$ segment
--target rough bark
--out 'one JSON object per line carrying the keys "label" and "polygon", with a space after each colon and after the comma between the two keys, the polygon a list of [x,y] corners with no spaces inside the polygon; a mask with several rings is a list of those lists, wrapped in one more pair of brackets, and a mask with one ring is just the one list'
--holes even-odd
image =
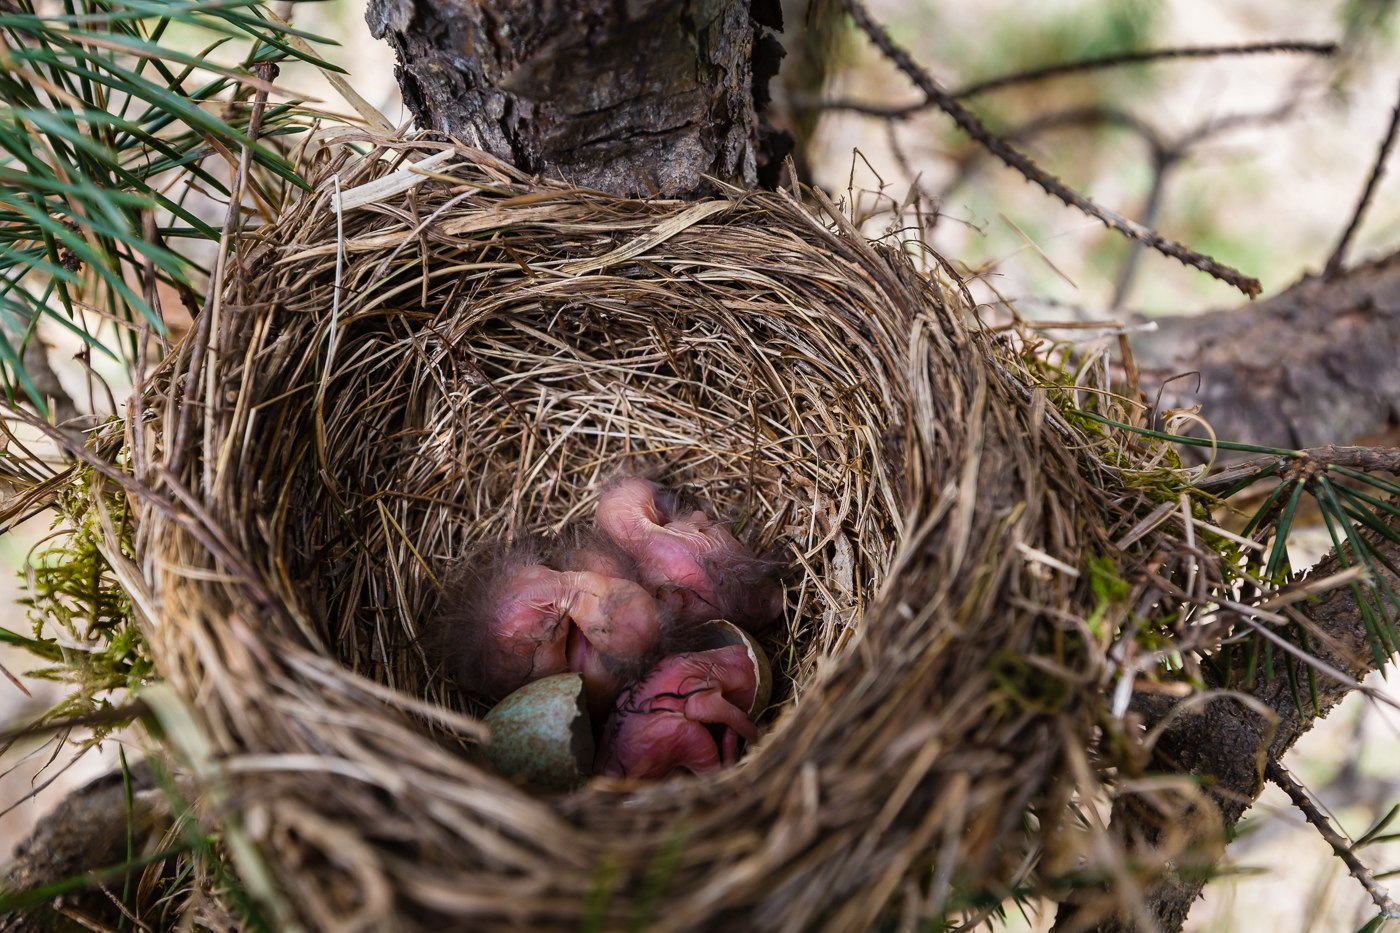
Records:
{"label": "rough bark", "polygon": [[[105,870],[100,882],[109,890],[122,891],[124,884],[139,882],[147,866],[136,866],[127,874],[111,872],[111,867],[127,863],[129,845],[137,858],[154,852],[173,820],[169,799],[157,784],[149,767],[143,760],[129,768],[130,806],[127,801],[127,784],[120,771],[110,771],[69,794],[61,805],[40,821],[29,838],[23,842],[0,878],[0,891],[26,892]],[[31,911],[18,911],[0,915],[0,933],[20,933],[31,930],[84,928],[80,918],[118,924],[121,918],[110,896],[97,887],[99,879],[94,875],[91,887],[58,895]]]}
{"label": "rough bark", "polygon": [[1158,319],[1158,330],[1134,339],[1133,346],[1149,403],[1160,393],[1159,411],[1199,405],[1219,438],[1289,448],[1308,448],[1330,443],[1400,443],[1400,253],[1350,270],[1333,280],[1311,276],[1270,299],[1242,307],[1201,315]]}
{"label": "rough bark", "polygon": [[[744,186],[775,181],[776,164],[789,144],[765,127],[761,112],[781,50],[767,32],[784,21],[776,0],[647,0],[532,3],[523,0],[370,0],[367,17],[372,33],[390,42],[400,59],[397,71],[405,100],[419,124],[465,140],[530,171],[622,194],[680,196],[696,193],[705,174]],[[1400,367],[1393,358],[1400,343],[1400,257],[1390,257],[1329,280],[1311,277],[1267,301],[1204,315],[1158,318],[1158,331],[1134,340],[1146,396],[1162,410],[1200,405],[1220,438],[1292,448],[1400,438]],[[829,36],[833,6],[818,7],[818,24],[807,23],[805,11],[790,9],[787,16],[795,54],[785,82],[800,73],[820,82],[821,51],[805,46]]]}
{"label": "rough bark", "polygon": [[[403,96],[420,124],[471,143],[530,171],[617,193],[672,196],[694,193],[706,174],[744,186],[756,184],[764,155],[754,82],[756,49],[762,78],[775,53],[763,41],[764,16],[744,0],[582,0],[570,3],[515,0],[370,0],[367,17],[372,32],[395,47]],[[1400,427],[1400,255],[1326,281],[1312,277],[1266,302],[1204,316],[1161,319],[1158,332],[1134,342],[1148,400],[1161,388],[1161,409],[1201,404],[1220,437],[1301,448],[1366,436]],[[1315,721],[1298,713],[1285,677],[1252,691],[1279,718],[1276,724],[1235,700],[1217,699],[1198,713],[1175,718],[1154,748],[1153,768],[1209,778],[1211,812],[1200,840],[1207,848],[1217,846],[1262,788],[1262,761],[1283,754]],[[126,806],[108,781],[79,791],[38,831],[9,876],[12,886],[26,888],[123,860],[126,850]],[[1338,643],[1314,646],[1322,660],[1359,679],[1372,667],[1359,612],[1346,590],[1303,610]],[[1148,893],[1148,908],[1166,930],[1180,929],[1203,884],[1180,877]],[[1151,844],[1159,832],[1143,810],[1128,811],[1126,802],[1114,816],[1120,834]],[[1063,930],[1091,926],[1106,933],[1134,928],[1124,919],[1097,920],[1071,910],[1062,919]],[[170,816],[145,786],[139,794],[153,830]],[[1342,685],[1319,677],[1320,701],[1324,714],[1347,693]],[[1138,708],[1150,726],[1171,712],[1159,698],[1143,698]],[[1197,380],[1166,380],[1198,370]],[[1396,547],[1382,551],[1400,561]]]}
{"label": "rough bark", "polygon": [[[397,75],[406,102],[421,126],[455,137],[529,171],[618,194],[680,196],[697,191],[705,174],[749,188],[759,180],[759,124],[754,103],[754,58],[756,46],[767,71],[772,50],[751,12],[749,0],[589,0],[542,2],[531,0],[370,0],[366,17],[372,34],[388,41],[399,57]],[[758,3],[753,12],[762,18],[772,4]]]}

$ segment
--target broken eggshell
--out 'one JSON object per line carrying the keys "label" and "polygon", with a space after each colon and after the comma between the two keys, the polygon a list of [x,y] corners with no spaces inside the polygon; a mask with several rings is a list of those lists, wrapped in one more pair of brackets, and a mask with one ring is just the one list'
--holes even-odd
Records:
{"label": "broken eggshell", "polygon": [[484,718],[490,735],[481,748],[481,754],[500,775],[537,789],[561,791],[573,789],[583,783],[591,772],[595,754],[595,744],[587,706],[584,679],[579,673],[566,673],[540,679],[518,689],[497,704]]}
{"label": "broken eggshell", "polygon": [[738,762],[740,740],[754,742],[759,736],[750,716],[767,706],[770,678],[762,651],[736,627],[725,623],[715,626],[713,636],[730,642],[718,647],[672,655],[659,663],[645,678],[623,689],[605,726],[598,756],[598,772],[607,776],[654,780],[682,772],[704,774]]}

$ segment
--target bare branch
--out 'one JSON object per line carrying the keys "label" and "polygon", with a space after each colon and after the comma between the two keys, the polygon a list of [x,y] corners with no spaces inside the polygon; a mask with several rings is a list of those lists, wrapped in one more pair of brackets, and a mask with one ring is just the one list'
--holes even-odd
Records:
{"label": "bare branch", "polygon": [[1133,240],[1138,240],[1160,252],[1237,288],[1252,298],[1261,292],[1259,281],[1179,243],[1166,239],[1156,232],[1103,207],[1072,190],[1002,138],[994,134],[972,113],[960,104],[902,49],[895,45],[882,26],[874,21],[859,0],[845,0],[847,9],[857,24],[884,55],[913,81],[931,102],[954,120],[961,129],[999,159],[1053,196]]}
{"label": "bare branch", "polygon": [[97,725],[120,725],[149,714],[149,707],[143,702],[138,700],[125,704],[101,708],[91,712],[47,721],[43,718],[27,724],[0,730],[0,751],[6,750],[15,739]]}
{"label": "bare branch", "polygon": [[1400,99],[1398,99],[1366,185],[1349,223],[1326,265],[1323,274],[1323,279],[1333,279],[1341,272],[1346,253],[1366,211],[1377,187],[1395,140],[1400,123]]}
{"label": "bare branch", "polygon": [[1349,872],[1365,889],[1373,902],[1387,919],[1400,919],[1400,906],[1375,879],[1373,874],[1356,856],[1350,844],[1332,828],[1328,820],[1310,800],[1305,791],[1277,761],[1270,761],[1266,767],[1266,774],[1270,781],[1283,790],[1347,867]]}
{"label": "bare branch", "polygon": [[[1400,412],[1400,369],[1394,365],[1394,347],[1400,344],[1400,253],[1375,262],[1350,266],[1344,275],[1331,281],[1312,276],[1261,302],[1202,315],[1153,317],[1157,329],[1134,340],[1134,352],[1150,401],[1158,391],[1156,410],[1189,409],[1199,404],[1216,435],[1240,442],[1280,448],[1314,448],[1327,443],[1394,444],[1400,440],[1395,412]],[[1210,453],[1205,447],[1182,452],[1193,462],[1203,462]],[[1177,379],[1183,373],[1199,373],[1194,379]]]}
{"label": "bare branch", "polygon": [[1174,59],[1186,59],[1260,54],[1287,53],[1330,56],[1336,53],[1338,46],[1333,42],[1314,42],[1285,40],[1222,46],[1196,46],[1125,52],[1057,64],[1010,74],[967,85],[954,92],[955,97],[962,99],[1014,86],[1072,74],[1133,64]]}
{"label": "bare branch", "polygon": [[[1362,609],[1352,588],[1342,586],[1295,610],[1330,638],[1323,644],[1314,644],[1312,655],[1348,678],[1317,678],[1317,717],[1312,708],[1299,710],[1289,676],[1259,677],[1249,686],[1245,659],[1239,657],[1228,678],[1207,677],[1208,685],[1221,693],[1219,697],[1180,713],[1177,700],[1160,694],[1139,693],[1132,701],[1148,730],[1163,724],[1148,767],[1153,771],[1189,775],[1199,779],[1207,797],[1194,807],[1190,841],[1210,858],[1263,789],[1268,763],[1278,760],[1377,666]],[[1162,875],[1144,894],[1145,905],[1165,933],[1179,932],[1206,882],[1207,871],[1180,873],[1172,869],[1189,852],[1156,850],[1169,832],[1182,830],[1179,807],[1160,812],[1143,805],[1140,795],[1124,794],[1114,804],[1111,828],[1123,850],[1143,862],[1157,861]],[[1084,891],[1062,904],[1054,930],[1091,930],[1095,933],[1125,933],[1138,929],[1128,914],[1106,918],[1094,915],[1105,894]],[[1390,569],[1400,557],[1400,544],[1390,540],[1371,539],[1388,586],[1400,586],[1400,580]],[[1325,578],[1344,569],[1335,555],[1324,560],[1306,578]]]}
{"label": "bare branch", "polygon": [[1328,445],[1299,451],[1297,456],[1282,458],[1273,454],[1254,458],[1231,465],[1226,469],[1200,481],[1195,485],[1200,489],[1210,491],[1225,489],[1238,482],[1284,460],[1309,461],[1322,466],[1341,466],[1373,473],[1400,473],[1400,448]]}
{"label": "bare branch", "polygon": [[[1078,73],[1162,60],[1203,58],[1268,53],[1295,53],[1331,56],[1337,51],[1338,45],[1332,42],[1275,41],[1225,46],[1195,46],[1119,53],[1062,63],[1004,75],[966,85],[951,92],[953,98],[961,100],[1002,89]],[[887,119],[905,119],[915,114],[939,106],[934,99],[901,106],[885,106],[844,98],[800,102],[804,108],[814,110],[844,110]]]}

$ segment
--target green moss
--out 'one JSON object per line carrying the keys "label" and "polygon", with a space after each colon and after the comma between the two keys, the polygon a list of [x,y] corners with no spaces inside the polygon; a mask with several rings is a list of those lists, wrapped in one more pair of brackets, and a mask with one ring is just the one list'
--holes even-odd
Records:
{"label": "green moss", "polygon": [[[105,694],[135,689],[155,678],[154,664],[136,621],[131,601],[119,584],[102,549],[105,522],[118,531],[118,545],[126,558],[134,553],[127,500],[120,492],[94,492],[90,471],[79,478],[60,496],[54,534],[43,547],[32,553],[21,574],[29,633],[0,628],[0,640],[24,649],[46,665],[28,672],[30,676],[69,684],[66,698],[46,713],[47,720],[92,712],[111,706]],[[98,739],[123,723],[100,726]],[[93,495],[100,495],[101,510],[94,504]]]}

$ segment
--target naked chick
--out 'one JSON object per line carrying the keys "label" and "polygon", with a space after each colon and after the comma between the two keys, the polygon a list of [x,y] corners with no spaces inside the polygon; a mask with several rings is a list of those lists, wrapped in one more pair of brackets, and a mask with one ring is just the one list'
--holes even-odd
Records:
{"label": "naked chick", "polygon": [[559,571],[543,563],[526,548],[484,563],[452,594],[439,622],[452,641],[446,652],[449,669],[459,685],[496,701],[529,682],[570,671],[583,675],[590,708],[601,715],[624,685],[644,673],[657,658],[666,611],[637,582],[588,571]]}
{"label": "naked chick", "polygon": [[748,648],[740,644],[706,651],[673,655],[663,660],[644,679],[627,687],[620,695],[604,728],[596,772],[608,776],[641,779],[658,779],[685,772],[704,774],[735,763],[739,759],[741,741],[754,742],[759,732],[750,718],[758,693],[759,676]]}
{"label": "naked chick", "polygon": [[675,493],[641,476],[629,476],[613,482],[601,493],[595,520],[597,528],[633,559],[637,581],[673,611],[680,622],[692,624],[724,618],[753,632],[766,628],[782,616],[783,592],[777,578],[779,564],[757,557],[731,534],[726,524],[683,502]]}

